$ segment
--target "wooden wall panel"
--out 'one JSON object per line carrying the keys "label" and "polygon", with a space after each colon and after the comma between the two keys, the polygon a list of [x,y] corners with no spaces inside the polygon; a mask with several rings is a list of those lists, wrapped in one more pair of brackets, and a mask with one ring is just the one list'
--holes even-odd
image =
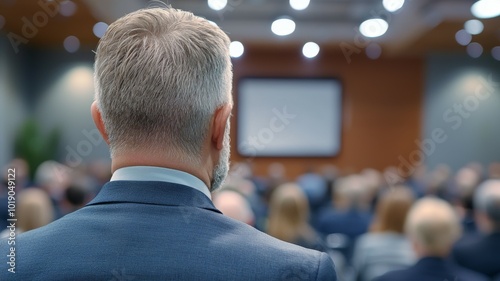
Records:
{"label": "wooden wall panel", "polygon": [[[234,89],[235,105],[233,113],[231,137],[232,137],[232,162],[249,161],[254,167],[256,175],[266,175],[269,164],[279,162],[284,163],[288,179],[293,179],[311,166],[317,169],[326,164],[332,164],[345,171],[357,171],[369,167],[381,170],[388,166],[397,165],[399,154],[406,158],[409,153],[417,148],[415,141],[420,138],[421,133],[424,80],[423,60],[415,58],[383,59],[373,60],[368,59],[362,54],[353,54],[351,64],[340,54],[326,51],[312,61],[303,57],[300,48],[295,47],[273,48],[261,48],[256,47],[246,50],[245,56],[233,60],[234,74]],[[336,157],[324,158],[283,158],[271,157],[246,159],[236,152],[237,102],[238,79],[246,76],[279,77],[337,77],[343,82],[343,113],[342,146],[340,154]]]}

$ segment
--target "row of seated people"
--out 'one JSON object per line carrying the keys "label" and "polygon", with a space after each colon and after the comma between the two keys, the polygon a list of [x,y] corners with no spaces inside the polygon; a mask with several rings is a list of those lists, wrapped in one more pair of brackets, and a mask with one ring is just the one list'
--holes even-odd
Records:
{"label": "row of seated people", "polygon": [[[335,262],[339,280],[355,281],[384,280],[497,280],[500,275],[500,260],[497,256],[500,251],[500,185],[498,181],[484,181],[498,176],[492,173],[488,176],[481,175],[480,169],[473,165],[460,169],[454,177],[445,177],[446,169],[439,168],[419,178],[417,173],[404,183],[400,182],[389,184],[383,175],[373,170],[366,170],[361,173],[337,177],[308,173],[291,182],[274,174],[264,179],[255,177],[248,173],[232,173],[224,187],[213,195],[214,205],[226,215],[249,224],[281,240],[329,253]],[[75,173],[66,173],[65,186],[61,187],[61,168],[53,169],[57,164],[52,163],[40,166],[33,184],[42,188],[19,189],[18,210],[19,231],[27,231],[44,225],[61,216],[84,206],[98,190],[86,183],[106,181],[106,173],[99,175],[94,174],[92,169]],[[88,180],[82,181],[82,174]]]}
{"label": "row of seated people", "polygon": [[[222,191],[214,195],[214,203],[225,214],[250,224],[282,240],[329,253],[335,261],[340,280],[496,280],[500,278],[500,260],[497,256],[500,250],[500,181],[488,179],[498,179],[498,172],[483,176],[476,163],[459,170],[452,178],[450,171],[441,166],[426,175],[415,176],[402,183],[388,184],[383,175],[372,170],[337,178],[332,182],[332,189],[324,191],[322,186],[328,186],[327,178],[310,173],[300,177],[294,183],[284,183],[270,177],[275,182],[281,182],[274,187],[268,184],[272,191],[260,192],[257,186],[263,182],[262,178],[250,177],[245,173],[231,176]],[[408,269],[397,273],[387,273],[399,269]]]}

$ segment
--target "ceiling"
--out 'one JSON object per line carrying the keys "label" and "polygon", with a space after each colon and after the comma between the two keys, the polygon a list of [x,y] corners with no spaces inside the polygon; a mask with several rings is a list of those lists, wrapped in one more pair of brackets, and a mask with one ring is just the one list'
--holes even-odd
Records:
{"label": "ceiling", "polygon": [[[310,6],[302,11],[295,11],[289,5],[288,0],[228,0],[228,4],[223,11],[210,10],[206,0],[164,0],[175,8],[191,11],[216,23],[229,34],[232,40],[237,40],[250,45],[269,46],[296,45],[311,41],[318,42],[322,47],[340,50],[340,45],[364,48],[367,43],[375,42],[382,46],[384,55],[391,56],[414,55],[423,55],[433,52],[465,52],[465,47],[459,45],[455,39],[455,33],[461,29],[465,21],[472,18],[470,7],[474,1],[470,0],[407,0],[402,9],[392,15],[382,7],[382,0],[311,0]],[[26,41],[18,44],[39,47],[62,47],[62,43],[67,36],[76,36],[82,44],[94,49],[98,41],[92,30],[95,23],[102,21],[109,24],[124,14],[150,5],[161,6],[164,2],[140,0],[73,0],[76,9],[73,15],[69,16],[46,14],[47,20],[42,15],[45,11],[38,0],[0,0],[0,36],[16,34],[25,37]],[[486,27],[480,35],[474,35],[472,41],[480,43],[484,47],[485,53],[500,44],[500,17],[482,21]],[[362,21],[374,17],[383,17],[389,24],[389,31],[381,37],[374,39],[363,38],[357,29]],[[289,16],[295,20],[297,27],[294,33],[285,37],[280,37],[273,34],[270,29],[272,21],[281,16]],[[23,36],[23,28],[27,21],[35,21],[39,22],[35,32],[29,36]],[[54,0],[44,0],[60,8],[66,5],[68,1]]]}

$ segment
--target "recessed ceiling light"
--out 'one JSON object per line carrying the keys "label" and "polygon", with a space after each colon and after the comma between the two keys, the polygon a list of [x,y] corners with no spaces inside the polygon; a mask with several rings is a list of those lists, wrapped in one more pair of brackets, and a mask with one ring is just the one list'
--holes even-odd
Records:
{"label": "recessed ceiling light", "polygon": [[373,59],[377,59],[381,56],[382,50],[381,46],[379,44],[375,43],[371,43],[365,48],[365,52],[368,58]]}
{"label": "recessed ceiling light", "polygon": [[383,0],[383,5],[386,10],[390,12],[394,12],[402,8],[402,5],[403,7],[405,1],[403,0]]}
{"label": "recessed ceiling light", "polygon": [[[483,31],[484,27],[483,23],[480,21],[476,19],[472,19],[465,22],[464,27],[467,32],[472,35],[476,35],[481,33]],[[500,3],[499,4],[500,6]]]}
{"label": "recessed ceiling light", "polygon": [[226,6],[228,1],[226,0],[208,0],[208,6],[212,9],[218,11],[224,9]]}
{"label": "recessed ceiling light", "polygon": [[278,19],[273,22],[271,28],[272,32],[279,36],[284,36],[292,34],[295,30],[296,25],[294,21],[288,18],[280,18],[282,19]]}
{"label": "recessed ceiling light", "polygon": [[291,7],[296,10],[302,10],[306,9],[309,5],[310,4],[310,0],[290,0],[289,2]]}
{"label": "recessed ceiling light", "polygon": [[494,47],[491,51],[491,55],[492,53],[493,58],[499,61],[500,61],[500,46],[498,46]]}
{"label": "recessed ceiling light", "polygon": [[80,46],[80,42],[78,38],[74,36],[70,36],[66,37],[63,43],[63,45],[66,51],[70,53],[74,53],[78,50]]}
{"label": "recessed ceiling light", "polygon": [[244,54],[244,47],[242,43],[238,41],[234,41],[230,43],[230,56],[234,58],[237,58]]}
{"label": "recessed ceiling light", "polygon": [[500,16],[500,4],[498,0],[481,0],[474,3],[471,7],[471,12],[475,17],[480,18],[491,18],[495,17]]}
{"label": "recessed ceiling light", "polygon": [[93,27],[93,32],[96,37],[101,38],[103,37],[109,25],[103,22],[97,22]]}
{"label": "recessed ceiling light", "polygon": [[77,10],[77,6],[74,2],[67,0],[59,3],[59,13],[64,16],[69,17],[75,14],[76,10]]}
{"label": "recessed ceiling light", "polygon": [[483,48],[479,43],[473,42],[474,43],[470,43],[467,47],[467,53],[473,58],[477,58],[481,56],[483,52]]}
{"label": "recessed ceiling light", "polygon": [[313,42],[308,42],[303,46],[302,51],[303,55],[308,58],[313,58],[317,56],[320,50],[320,49],[319,45]]}
{"label": "recessed ceiling light", "polygon": [[384,20],[379,18],[375,18],[373,19],[369,19],[365,21],[360,25],[359,29],[362,35],[366,37],[377,37],[381,36],[387,32],[388,28],[388,23]]}
{"label": "recessed ceiling light", "polygon": [[458,44],[463,45],[461,46],[466,46],[471,42],[472,38],[471,34],[470,34],[466,31],[462,29],[463,30],[459,30],[455,35],[455,38]]}

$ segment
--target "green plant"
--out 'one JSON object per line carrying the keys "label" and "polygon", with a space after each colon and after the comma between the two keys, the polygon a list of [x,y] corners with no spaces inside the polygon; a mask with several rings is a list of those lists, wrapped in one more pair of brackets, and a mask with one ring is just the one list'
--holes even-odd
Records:
{"label": "green plant", "polygon": [[56,157],[58,147],[60,138],[60,133],[58,129],[53,129],[47,136],[41,135],[37,122],[33,119],[29,119],[22,125],[16,138],[14,150],[15,156],[26,160],[29,166],[30,173],[30,177],[32,180],[39,165],[45,161],[57,158]]}

